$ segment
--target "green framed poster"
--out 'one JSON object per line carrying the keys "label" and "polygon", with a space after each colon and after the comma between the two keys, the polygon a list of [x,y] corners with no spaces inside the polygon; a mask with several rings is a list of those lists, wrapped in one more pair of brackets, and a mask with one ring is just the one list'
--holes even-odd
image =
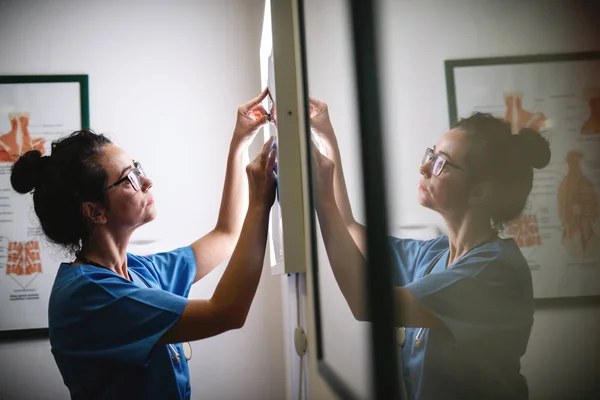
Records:
{"label": "green framed poster", "polygon": [[21,195],[14,191],[10,183],[10,177],[12,166],[19,156],[30,150],[38,150],[44,155],[50,155],[52,141],[73,131],[89,127],[88,75],[30,75],[26,76],[0,76],[0,314],[0,339],[16,339],[48,336],[48,300],[56,272],[60,264],[60,250],[50,245],[43,235],[34,212],[31,194]]}

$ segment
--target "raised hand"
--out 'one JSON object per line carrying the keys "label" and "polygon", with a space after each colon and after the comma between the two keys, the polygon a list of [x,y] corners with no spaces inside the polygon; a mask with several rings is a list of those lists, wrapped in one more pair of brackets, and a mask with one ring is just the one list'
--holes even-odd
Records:
{"label": "raised hand", "polygon": [[262,151],[256,157],[246,168],[249,185],[249,192],[250,198],[249,202],[251,207],[259,206],[263,206],[269,209],[273,204],[275,196],[276,182],[275,164],[276,160],[276,152],[273,145],[275,137],[271,137],[264,145]]}
{"label": "raised hand", "polygon": [[262,125],[269,121],[269,117],[265,109],[260,103],[263,101],[267,94],[267,87],[258,96],[238,108],[236,126],[234,130],[234,138],[239,140],[243,143],[249,143],[254,137]]}

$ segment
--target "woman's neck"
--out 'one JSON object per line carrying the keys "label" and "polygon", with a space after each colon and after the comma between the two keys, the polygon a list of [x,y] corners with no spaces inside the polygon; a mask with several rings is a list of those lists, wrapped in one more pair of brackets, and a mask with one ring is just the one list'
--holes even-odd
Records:
{"label": "woman's neck", "polygon": [[498,239],[498,232],[491,225],[488,219],[480,218],[476,218],[466,215],[454,221],[447,220],[450,253],[448,259],[448,266],[475,248],[486,243],[494,241]]}
{"label": "woman's neck", "polygon": [[118,240],[113,236],[96,232],[93,237],[82,246],[82,250],[79,254],[81,257],[100,265],[110,270],[129,280],[129,275],[127,269],[127,246],[128,240]]}

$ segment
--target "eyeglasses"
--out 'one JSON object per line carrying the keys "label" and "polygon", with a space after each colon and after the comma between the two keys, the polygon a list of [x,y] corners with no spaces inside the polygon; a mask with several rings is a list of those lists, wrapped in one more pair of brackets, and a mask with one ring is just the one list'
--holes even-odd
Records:
{"label": "eyeglasses", "polygon": [[422,162],[422,166],[430,162],[434,162],[431,168],[431,173],[434,175],[439,176],[443,170],[443,169],[446,164],[451,166],[457,169],[464,171],[464,169],[453,163],[447,160],[443,156],[436,154],[434,150],[430,148],[427,148],[424,156]]}
{"label": "eyeglasses", "polygon": [[136,161],[134,163],[134,168],[123,178],[105,188],[106,191],[114,187],[119,185],[124,182],[129,181],[131,185],[135,191],[139,191],[141,189],[142,185],[141,177],[147,177],[140,163]]}

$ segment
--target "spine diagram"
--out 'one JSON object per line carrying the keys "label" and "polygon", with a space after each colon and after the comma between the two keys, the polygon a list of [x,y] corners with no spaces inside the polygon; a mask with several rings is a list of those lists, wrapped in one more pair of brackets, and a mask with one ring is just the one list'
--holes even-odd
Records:
{"label": "spine diagram", "polygon": [[536,215],[525,215],[520,218],[511,222],[507,228],[508,234],[515,239],[519,247],[529,247],[538,246],[542,244],[539,228],[538,220]]}
{"label": "spine diagram", "polygon": [[26,242],[8,242],[8,252],[6,270],[6,276],[11,274],[20,276],[27,275],[31,275],[42,272],[42,266],[40,256],[40,252],[39,243],[36,241],[30,241]]}

